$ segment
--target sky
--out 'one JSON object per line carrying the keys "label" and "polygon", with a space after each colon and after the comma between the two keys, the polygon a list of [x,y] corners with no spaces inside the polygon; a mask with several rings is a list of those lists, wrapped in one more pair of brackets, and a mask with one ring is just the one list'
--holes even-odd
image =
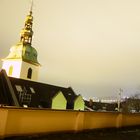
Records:
{"label": "sky", "polygon": [[[39,77],[39,81],[45,83],[66,87],[71,86],[77,94],[80,94],[87,99],[95,97],[116,97],[121,87],[123,90],[122,96],[126,96],[138,93],[140,93],[140,0],[34,0],[33,12],[34,20],[33,28],[34,34],[32,46],[38,51],[38,60],[41,65]],[[24,25],[25,18],[28,13],[30,6],[30,0],[0,0],[0,59],[5,58],[9,53],[10,47],[18,43],[20,38],[19,34]],[[2,64],[0,61],[0,68]]]}

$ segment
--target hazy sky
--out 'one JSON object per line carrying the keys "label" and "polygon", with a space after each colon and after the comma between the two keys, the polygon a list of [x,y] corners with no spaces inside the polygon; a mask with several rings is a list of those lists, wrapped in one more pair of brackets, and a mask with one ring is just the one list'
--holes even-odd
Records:
{"label": "hazy sky", "polygon": [[[119,88],[124,88],[123,95],[134,94],[140,91],[140,0],[34,0],[33,14],[34,18],[33,30],[34,30],[33,46],[38,50],[38,59],[42,66],[40,70],[40,74],[39,81],[60,86],[71,86],[77,94],[82,94],[83,96],[88,98],[106,96],[117,96]],[[19,34],[24,25],[25,18],[29,10],[30,0],[0,0],[0,58],[4,58],[8,55],[10,47],[18,42],[20,37]]]}

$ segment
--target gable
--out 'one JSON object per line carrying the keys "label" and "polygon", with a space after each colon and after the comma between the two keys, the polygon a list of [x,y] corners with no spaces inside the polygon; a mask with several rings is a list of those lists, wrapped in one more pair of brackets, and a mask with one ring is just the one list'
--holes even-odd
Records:
{"label": "gable", "polygon": [[78,95],[76,99],[75,98],[74,106],[74,110],[84,110],[85,103],[81,95]]}
{"label": "gable", "polygon": [[66,109],[67,100],[65,98],[62,92],[60,91],[53,97],[52,102],[52,109]]}

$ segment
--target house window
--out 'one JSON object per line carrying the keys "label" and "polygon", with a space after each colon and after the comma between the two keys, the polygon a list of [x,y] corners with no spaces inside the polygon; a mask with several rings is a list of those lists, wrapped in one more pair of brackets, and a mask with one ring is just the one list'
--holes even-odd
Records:
{"label": "house window", "polygon": [[23,91],[21,86],[19,85],[15,85],[16,89],[18,92],[22,92]]}
{"label": "house window", "polygon": [[9,69],[8,75],[11,76],[12,76],[13,70],[13,66],[10,66]]}
{"label": "house window", "polygon": [[34,88],[30,87],[31,92],[34,93],[35,93],[35,92]]}
{"label": "house window", "polygon": [[31,94],[26,94],[28,93],[21,92],[19,95],[19,100],[21,103],[25,103],[29,104],[31,101],[31,96],[32,98]]}
{"label": "house window", "polygon": [[32,75],[32,69],[30,68],[28,69],[27,78],[31,79]]}

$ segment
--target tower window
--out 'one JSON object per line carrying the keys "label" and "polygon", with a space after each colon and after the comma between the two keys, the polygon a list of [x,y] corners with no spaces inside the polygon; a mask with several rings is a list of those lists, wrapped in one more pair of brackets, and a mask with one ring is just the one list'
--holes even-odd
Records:
{"label": "tower window", "polygon": [[28,69],[27,78],[31,79],[32,75],[32,69],[30,68]]}
{"label": "tower window", "polygon": [[13,66],[10,66],[9,69],[8,75],[11,76],[12,76],[13,70]]}

